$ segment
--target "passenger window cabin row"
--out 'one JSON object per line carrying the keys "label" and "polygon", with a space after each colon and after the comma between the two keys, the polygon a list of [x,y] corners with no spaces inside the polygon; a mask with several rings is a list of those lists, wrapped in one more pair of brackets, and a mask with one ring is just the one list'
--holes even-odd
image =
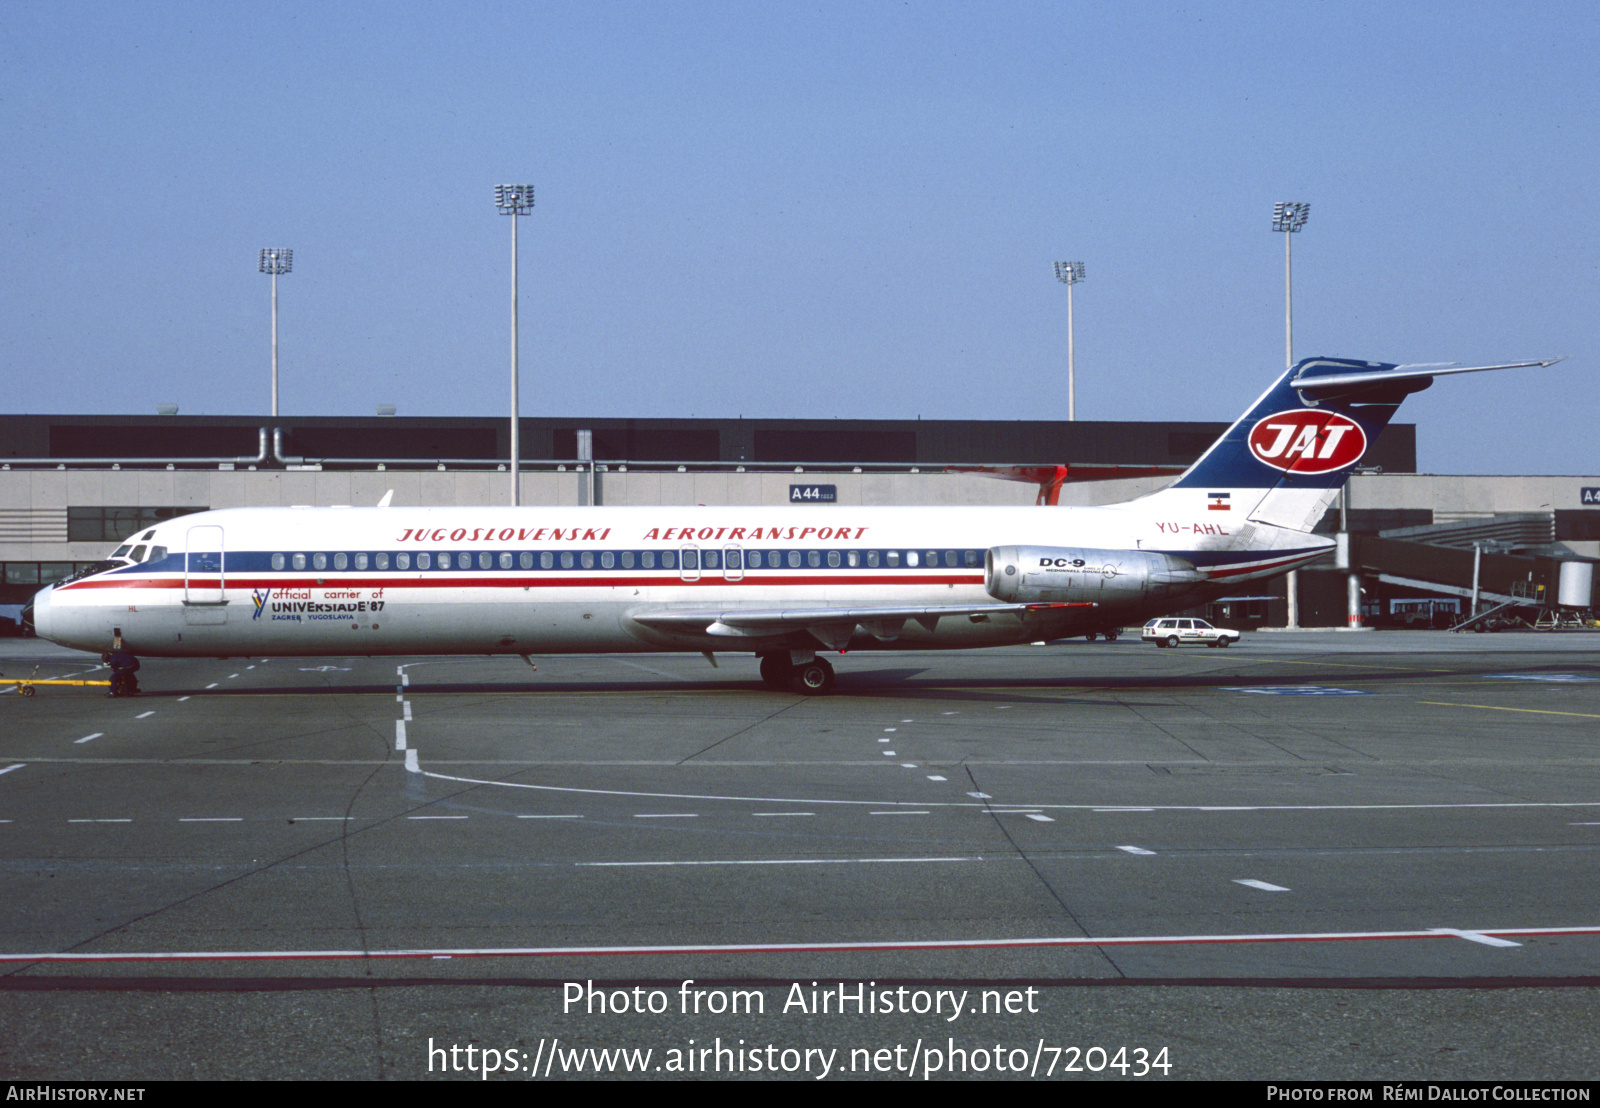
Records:
{"label": "passenger window cabin row", "polygon": [[330,570],[334,571],[439,570],[530,570],[697,569],[902,568],[978,568],[984,563],[982,550],[746,550],[734,545],[721,549],[686,546],[679,550],[565,551],[472,551],[272,553],[269,565],[276,571]]}

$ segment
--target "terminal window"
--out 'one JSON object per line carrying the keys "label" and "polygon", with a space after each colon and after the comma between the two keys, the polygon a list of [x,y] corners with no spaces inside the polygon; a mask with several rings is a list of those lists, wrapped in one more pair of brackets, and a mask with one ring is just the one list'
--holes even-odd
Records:
{"label": "terminal window", "polygon": [[68,506],[68,542],[119,542],[145,528],[180,516],[210,510],[205,507],[122,507],[118,506],[84,507]]}

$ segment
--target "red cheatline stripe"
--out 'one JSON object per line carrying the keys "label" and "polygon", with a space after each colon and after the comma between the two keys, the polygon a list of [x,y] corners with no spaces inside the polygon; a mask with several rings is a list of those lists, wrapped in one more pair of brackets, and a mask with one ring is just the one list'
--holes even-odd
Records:
{"label": "red cheatline stripe", "polygon": [[1248,564],[1231,568],[1208,571],[1211,578],[1221,578],[1270,569],[1305,561],[1321,555],[1321,551],[1310,554],[1303,554],[1277,560]]}
{"label": "red cheatline stripe", "polygon": [[[720,576],[720,571],[702,571],[702,577],[688,581],[676,575],[618,577],[614,571],[597,570],[577,576],[504,577],[489,575],[477,577],[444,576],[421,570],[422,576],[402,577],[336,577],[334,570],[319,578],[248,577],[231,576],[226,579],[228,589],[451,588],[508,588],[637,587],[697,585],[732,585],[803,586],[834,585],[896,585],[911,586],[983,584],[982,574],[936,575],[848,575],[823,573],[813,576],[774,576],[747,570],[742,578],[730,579]],[[183,589],[185,582],[181,577],[159,578],[88,579],[60,587],[65,591],[81,589]],[[192,589],[214,589],[222,587],[216,578],[191,578],[187,586]]]}

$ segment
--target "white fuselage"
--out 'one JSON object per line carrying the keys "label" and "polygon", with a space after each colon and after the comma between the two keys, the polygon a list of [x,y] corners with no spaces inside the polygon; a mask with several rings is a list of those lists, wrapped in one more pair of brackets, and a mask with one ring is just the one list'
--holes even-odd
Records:
{"label": "white fuselage", "polygon": [[[646,508],[274,508],[221,510],[176,518],[128,540],[137,561],[40,593],[34,616],[39,635],[85,650],[106,650],[118,634],[129,650],[144,655],[502,654],[769,649],[803,645],[799,628],[725,634],[637,619],[680,609],[837,609],[995,607],[996,612],[907,621],[888,637],[862,634],[850,647],[950,647],[998,645],[1128,624],[1204,598],[1241,579],[1268,575],[1306,559],[1281,548],[1247,559],[1232,554],[1242,521],[1221,520],[1196,496],[1192,511],[1174,511],[1169,498],[1159,519],[1140,502],[1105,508],[654,507]],[[1021,613],[1008,609],[986,587],[986,556],[998,546],[1109,551],[1093,568],[1112,578],[1116,552],[1165,551],[1193,558],[1214,554],[1225,559],[1177,592],[1118,594]]]}

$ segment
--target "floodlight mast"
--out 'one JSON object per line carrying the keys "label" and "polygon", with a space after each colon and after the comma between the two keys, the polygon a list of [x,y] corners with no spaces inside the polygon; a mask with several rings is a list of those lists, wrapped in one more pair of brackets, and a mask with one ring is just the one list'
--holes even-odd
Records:
{"label": "floodlight mast", "polygon": [[259,251],[258,271],[271,275],[271,414],[275,419],[279,414],[278,329],[278,298],[277,277],[292,271],[293,249],[265,248]]}
{"label": "floodlight mast", "polygon": [[[1309,203],[1295,202],[1279,202],[1274,205],[1272,230],[1285,234],[1285,261],[1286,367],[1293,368],[1292,324],[1292,260],[1291,249],[1292,235],[1302,229],[1309,215]],[[1286,577],[1286,629],[1298,629],[1298,570],[1291,570]]]}
{"label": "floodlight mast", "polygon": [[1068,381],[1069,421],[1075,421],[1075,379],[1072,286],[1085,279],[1085,264],[1081,261],[1059,261],[1054,263],[1056,278],[1068,286],[1068,342],[1069,370]]}
{"label": "floodlight mast", "polygon": [[520,503],[519,461],[520,457],[519,424],[518,261],[517,217],[531,213],[534,206],[535,187],[530,184],[504,184],[495,186],[495,202],[500,214],[512,216],[511,331],[511,413],[509,454],[510,458],[510,504],[517,507]]}
{"label": "floodlight mast", "polygon": [[1285,233],[1286,317],[1286,367],[1293,367],[1292,328],[1292,269],[1291,248],[1292,234],[1300,231],[1308,219],[1310,204],[1298,202],[1281,202],[1274,205],[1272,230]]}

